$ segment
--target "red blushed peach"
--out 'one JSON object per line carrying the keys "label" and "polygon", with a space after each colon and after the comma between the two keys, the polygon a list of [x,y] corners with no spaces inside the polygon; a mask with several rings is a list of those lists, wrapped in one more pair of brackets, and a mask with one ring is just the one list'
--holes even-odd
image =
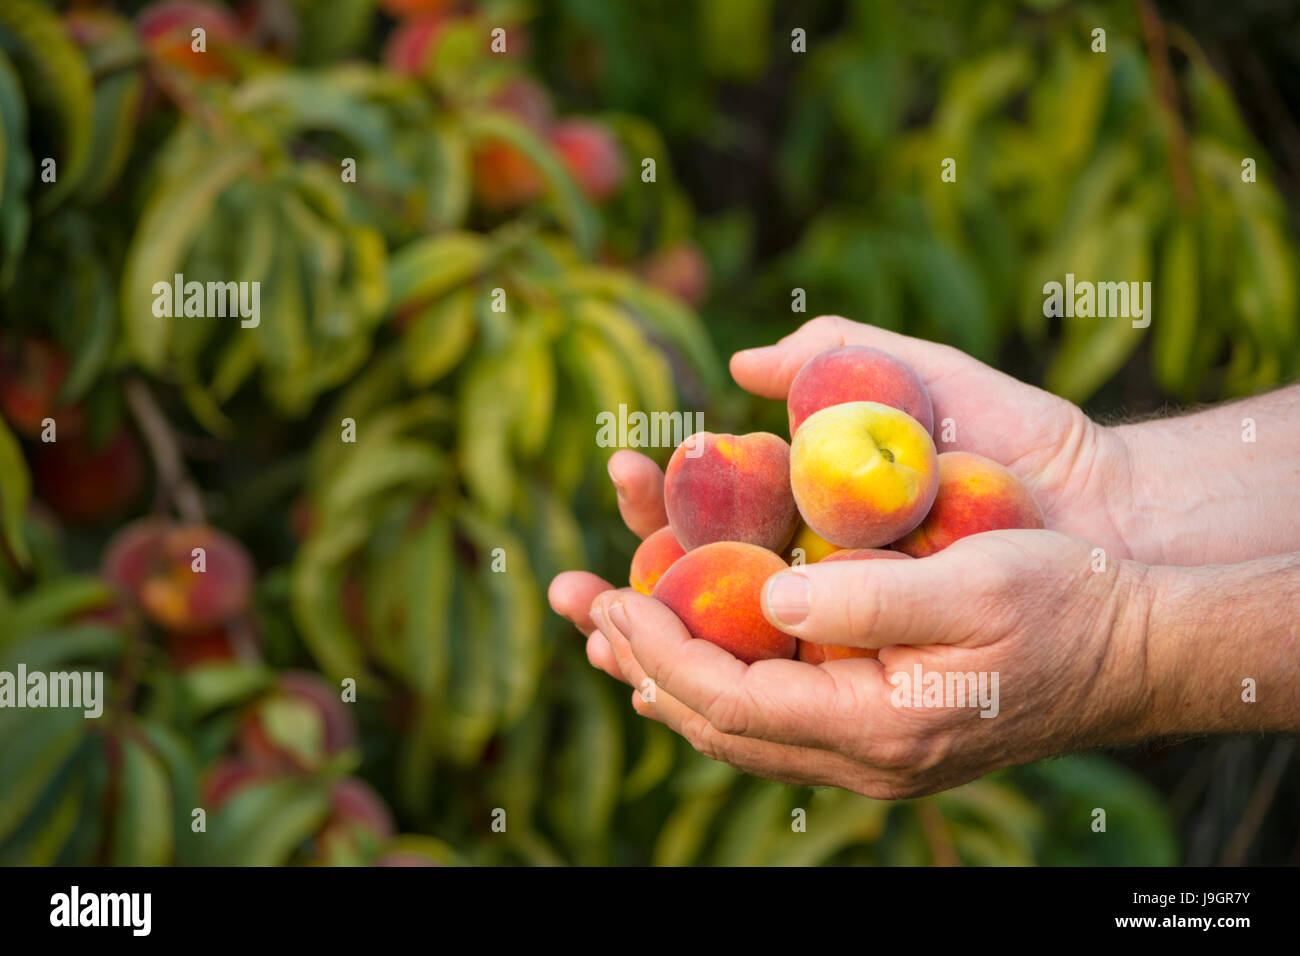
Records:
{"label": "red blushed peach", "polygon": [[631,564],[629,581],[632,587],[640,593],[650,595],[658,581],[673,563],[686,553],[674,535],[670,527],[665,526],[645,538],[635,552]]}
{"label": "red blushed peach", "polygon": [[796,532],[782,555],[785,560],[792,565],[818,563],[841,549],[822,538],[800,519]]}
{"label": "red blushed peach", "polygon": [[74,435],[80,430],[82,415],[80,407],[60,405],[58,395],[66,380],[69,368],[68,355],[54,344],[39,339],[29,339],[6,347],[0,353],[0,412],[16,432],[31,439],[41,435],[45,418],[55,419],[58,435]]}
{"label": "red blushed peach", "polygon": [[247,764],[269,772],[308,771],[319,769],[327,760],[356,744],[357,732],[352,716],[333,687],[317,674],[304,671],[287,671],[281,675],[279,687],[255,701],[245,713],[238,732],[239,749]]}
{"label": "red blushed peach", "polygon": [[1043,514],[1029,490],[1005,467],[985,457],[967,452],[946,452],[938,456],[939,486],[933,505],[923,522],[909,534],[894,543],[893,548],[919,559],[942,550],[961,538],[982,532],[1003,529],[1040,529],[1044,527]]}
{"label": "red blushed peach", "polygon": [[598,202],[607,199],[618,189],[625,176],[625,163],[622,149],[609,129],[598,123],[582,119],[569,119],[558,123],[550,133],[551,145],[584,194]]}
{"label": "red blushed peach", "polygon": [[36,494],[64,519],[74,524],[93,525],[121,515],[135,502],[143,489],[146,479],[144,453],[132,433],[123,428],[101,445],[94,445],[80,436],[64,437],[61,430],[57,442],[38,445],[32,456],[33,487]]}
{"label": "red blushed peach", "polygon": [[729,541],[749,543],[779,553],[786,547],[799,521],[790,484],[790,448],[781,438],[770,433],[755,433],[739,436],[698,432],[677,447],[666,468],[664,488],[665,506],[672,531],[686,551],[714,542]]}
{"label": "red blushed peach", "polygon": [[660,579],[652,596],[667,606],[680,618],[692,637],[712,642],[746,663],[773,658],[791,658],[795,651],[795,638],[775,628],[768,622],[761,609],[761,592],[767,578],[788,567],[776,553],[753,545],[736,542],[716,542],[690,551],[676,561]]}
{"label": "red blushed peach", "polygon": [[851,402],[876,402],[905,412],[920,423],[928,434],[933,428],[933,414],[931,400],[924,384],[912,368],[891,354],[867,346],[843,346],[820,353],[807,361],[792,380],[787,400],[791,437],[810,415],[826,407]]}
{"label": "red blushed peach", "polygon": [[139,586],[138,595],[141,607],[150,618],[168,631],[190,633],[212,630],[248,609],[253,581],[253,565],[247,552],[237,540],[209,526],[183,526],[168,529],[161,540],[149,571]]}
{"label": "red blushed peach", "polygon": [[917,526],[930,508],[937,490],[938,476],[935,447],[929,434],[915,419],[900,410],[874,402],[853,402],[820,409],[804,421],[795,434],[790,457],[790,483],[801,517],[821,538],[842,548],[875,548],[891,543]]}
{"label": "red blushed peach", "polygon": [[[876,658],[879,650],[872,648],[823,644],[799,640],[797,654],[799,660],[810,663],[818,664],[831,660],[858,658]],[[847,549],[836,551],[821,559],[821,563],[882,559],[888,560],[909,558],[909,556],[895,551],[879,549]]]}

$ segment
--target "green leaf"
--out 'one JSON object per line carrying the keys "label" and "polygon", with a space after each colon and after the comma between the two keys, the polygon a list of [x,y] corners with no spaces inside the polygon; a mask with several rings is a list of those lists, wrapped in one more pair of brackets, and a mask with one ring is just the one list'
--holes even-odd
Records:
{"label": "green leaf", "polygon": [[21,566],[25,566],[29,563],[31,555],[23,530],[23,521],[31,491],[31,479],[20,445],[4,420],[0,418],[0,526],[5,542]]}
{"label": "green leaf", "polygon": [[593,865],[604,861],[608,851],[610,821],[619,796],[623,762],[623,745],[618,706],[613,698],[610,683],[594,670],[570,656],[574,665],[569,673],[568,687],[571,712],[567,733],[556,758],[554,784],[547,803],[549,814],[556,827],[573,849],[579,863]]}
{"label": "green leaf", "polygon": [[71,40],[58,17],[44,5],[33,0],[7,0],[0,8],[0,45],[12,55],[23,76],[32,101],[53,113],[57,120],[62,150],[59,160],[57,181],[40,200],[41,209],[48,211],[60,202],[78,185],[90,156],[92,121],[93,87],[85,59]]}
{"label": "green leaf", "polygon": [[[0,842],[4,841],[25,818],[49,783],[86,738],[89,726],[82,710],[73,708],[49,708],[26,712],[39,714],[39,719],[24,720],[22,732],[7,740],[4,747],[0,748],[0,780],[4,780],[4,799],[0,801]],[[7,722],[17,723],[17,718],[1,712]],[[29,664],[30,672],[42,669]]]}
{"label": "green leaf", "polygon": [[1173,227],[1163,249],[1157,288],[1162,307],[1158,316],[1153,317],[1153,364],[1157,380],[1164,389],[1179,396],[1190,397],[1190,386],[1194,388],[1192,356],[1197,332],[1199,291],[1197,236],[1194,224],[1180,219]]}
{"label": "green leaf", "polygon": [[215,711],[244,701],[266,689],[274,682],[274,672],[261,663],[215,661],[199,664],[188,669],[180,676],[181,683],[189,700],[192,713],[198,719]]}
{"label": "green leaf", "polygon": [[405,361],[408,381],[416,387],[427,387],[451,371],[463,359],[473,342],[476,325],[474,314],[474,291],[467,288],[461,288],[423,307],[403,335],[403,354]]}
{"label": "green leaf", "polygon": [[122,740],[122,762],[114,829],[113,866],[161,866],[170,862],[174,847],[172,794],[165,770],[151,751],[135,739],[127,737]]}
{"label": "green leaf", "polygon": [[438,297],[475,277],[489,264],[493,251],[491,243],[477,234],[465,232],[450,232],[409,243],[390,257],[388,269],[388,285],[391,302],[394,308],[423,303]]}
{"label": "green leaf", "polygon": [[163,368],[175,317],[155,315],[153,285],[159,282],[172,283],[174,275],[180,271],[189,247],[205,224],[217,199],[228,186],[253,168],[257,155],[249,148],[236,146],[226,149],[212,149],[201,166],[190,173],[167,181],[149,197],[131,242],[124,267],[121,293],[122,317],[130,349],[137,361],[148,370],[156,372]]}
{"label": "green leaf", "polygon": [[18,637],[41,630],[50,629],[78,613],[107,606],[113,599],[113,592],[103,579],[86,575],[75,575],[56,578],[41,584],[24,595],[0,623],[0,647]]}
{"label": "green leaf", "polygon": [[279,866],[288,863],[295,849],[324,824],[330,812],[329,780],[291,777],[241,788],[209,821],[206,847],[208,864],[220,866]]}
{"label": "green leaf", "polygon": [[513,352],[475,358],[467,367],[462,377],[457,403],[458,419],[458,442],[461,472],[472,497],[490,519],[500,518],[508,512],[515,495],[516,474],[510,451],[511,429],[519,398]]}

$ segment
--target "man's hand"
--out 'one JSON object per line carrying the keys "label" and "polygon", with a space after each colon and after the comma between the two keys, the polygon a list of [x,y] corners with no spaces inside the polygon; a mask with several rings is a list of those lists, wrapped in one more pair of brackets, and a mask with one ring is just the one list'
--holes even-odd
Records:
{"label": "man's hand", "polygon": [[[1283,506],[1296,498],[1294,453],[1284,453],[1300,388],[1166,423],[1109,429],[1095,425],[1071,404],[1004,375],[953,349],[831,317],[820,317],[772,347],[738,353],[731,362],[735,380],[753,393],[781,400],[802,363],[820,351],[846,344],[872,345],[900,356],[920,374],[933,399],[939,450],[970,450],[1002,462],[1029,486],[1044,510],[1048,531],[997,531],[962,539],[938,555],[912,561],[866,561],[810,565],[777,574],[764,586],[764,611],[773,623],[806,641],[880,647],[879,659],[834,660],[818,666],[786,660],[744,664],[714,645],[692,638],[663,604],[583,572],[566,572],[551,582],[550,604],[587,635],[591,663],[632,686],[635,710],[675,728],[703,752],[757,774],[793,782],[833,784],[878,797],[914,796],[950,787],[997,768],[1083,747],[1121,744],[1173,733],[1300,730],[1300,664],[1293,614],[1300,605],[1300,555],[1265,558],[1229,567],[1149,568],[1130,560],[1201,563],[1295,550],[1300,528]],[[642,538],[665,524],[661,471],[648,457],[622,450],[609,461],[624,521]],[[1225,435],[1247,411],[1284,452],[1226,455]],[[984,677],[985,699],[973,708],[945,698],[958,679]],[[942,707],[915,706],[918,667],[922,705],[931,673],[943,680]],[[1201,451],[1213,457],[1212,469],[1197,465]]]}
{"label": "man's hand", "polygon": [[747,666],[713,644],[693,639],[674,615],[658,601],[627,591],[605,591],[594,600],[589,613],[622,678],[634,687],[633,704],[639,713],[663,721],[705,754],[760,776],[801,783],[836,785],[878,798],[911,797],[946,789],[1008,764],[1026,762],[1064,751],[1128,741],[1147,707],[1144,638],[1148,604],[1141,567],[1125,561],[1095,571],[1090,544],[1050,531],[1000,531],[963,539],[935,556],[915,561],[864,561],[806,565],[774,576],[767,585],[764,611],[776,626],[805,640],[880,648],[879,659],[836,660],[817,666],[790,660],[764,660]]}

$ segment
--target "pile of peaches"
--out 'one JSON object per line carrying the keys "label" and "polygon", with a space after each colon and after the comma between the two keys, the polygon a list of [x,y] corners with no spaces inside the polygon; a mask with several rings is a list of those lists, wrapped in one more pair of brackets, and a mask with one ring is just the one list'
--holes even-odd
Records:
{"label": "pile of peaches", "polygon": [[936,452],[932,403],[924,383],[911,367],[886,351],[850,345],[822,352],[805,363],[794,379],[787,397],[791,443],[768,432],[734,435],[698,432],[677,447],[665,471],[664,492],[668,525],[648,536],[635,552],[630,569],[631,587],[668,605],[695,638],[711,641],[747,663],[762,659],[794,657],[812,663],[847,657],[875,657],[876,649],[807,643],[775,628],[761,611],[761,593],[767,579],[791,566],[819,562],[925,558],[967,536],[996,529],[1043,528],[1043,514],[1029,491],[1005,466],[966,451]]}

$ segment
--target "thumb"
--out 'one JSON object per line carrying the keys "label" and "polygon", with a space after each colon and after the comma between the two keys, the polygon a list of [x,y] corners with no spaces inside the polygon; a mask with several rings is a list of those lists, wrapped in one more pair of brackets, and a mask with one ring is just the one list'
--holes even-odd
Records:
{"label": "thumb", "polygon": [[761,606],[767,619],[779,629],[809,642],[871,648],[900,644],[958,644],[976,633],[978,610],[997,587],[986,562],[965,562],[950,551],[911,561],[859,560],[802,565],[773,575],[764,586]]}

